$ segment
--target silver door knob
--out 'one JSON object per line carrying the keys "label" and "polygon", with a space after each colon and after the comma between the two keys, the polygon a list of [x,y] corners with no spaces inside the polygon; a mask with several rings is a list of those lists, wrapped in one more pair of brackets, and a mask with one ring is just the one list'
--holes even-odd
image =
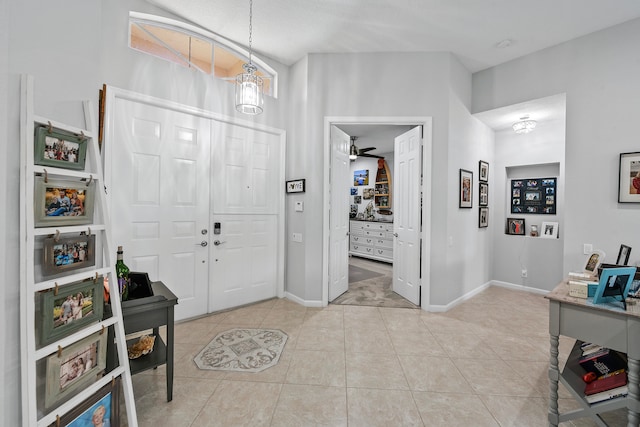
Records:
{"label": "silver door knob", "polygon": [[216,240],[213,242],[215,246],[218,246],[224,243],[225,243],[225,242],[218,240]]}
{"label": "silver door knob", "polygon": [[196,246],[200,246],[204,247],[208,246],[208,242],[207,241],[203,241],[201,242],[196,244]]}
{"label": "silver door knob", "polygon": [[398,233],[394,233],[392,234],[396,237],[398,237]]}

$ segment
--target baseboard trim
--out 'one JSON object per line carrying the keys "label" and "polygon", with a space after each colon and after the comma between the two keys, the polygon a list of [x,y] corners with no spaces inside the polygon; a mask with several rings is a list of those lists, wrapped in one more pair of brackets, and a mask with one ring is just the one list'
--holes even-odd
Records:
{"label": "baseboard trim", "polygon": [[494,286],[502,287],[514,290],[522,291],[539,294],[544,295],[548,294],[551,291],[526,286],[514,284],[509,282],[503,282],[494,280],[488,283]]}
{"label": "baseboard trim", "polygon": [[322,301],[313,300],[309,301],[302,299],[295,295],[288,292],[285,292],[285,298],[286,298],[305,307],[317,308],[321,308],[324,306],[322,302]]}

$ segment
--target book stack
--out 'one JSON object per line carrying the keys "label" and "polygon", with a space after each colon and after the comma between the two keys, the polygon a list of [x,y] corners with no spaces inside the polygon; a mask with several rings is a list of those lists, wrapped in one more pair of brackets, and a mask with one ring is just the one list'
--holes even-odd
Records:
{"label": "book stack", "polygon": [[569,295],[575,297],[584,298],[593,297],[597,288],[599,283],[597,277],[586,273],[575,273],[569,272]]}
{"label": "book stack", "polygon": [[610,349],[597,345],[589,343],[584,343],[581,345],[582,351],[582,355],[579,360],[580,366],[584,369],[586,373],[584,377],[587,382],[585,389],[585,399],[591,404],[627,395],[628,394],[627,379],[627,364],[625,355]]}

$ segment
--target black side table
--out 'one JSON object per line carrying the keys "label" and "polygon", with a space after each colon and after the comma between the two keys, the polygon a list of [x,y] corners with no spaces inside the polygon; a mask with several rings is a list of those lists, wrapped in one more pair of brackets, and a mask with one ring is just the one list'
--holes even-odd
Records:
{"label": "black side table", "polygon": [[[153,296],[146,297],[122,302],[123,322],[124,330],[126,335],[150,329],[156,337],[153,352],[129,361],[131,375],[166,364],[167,401],[172,401],[174,357],[174,307],[179,300],[161,281],[151,282]],[[115,361],[118,356],[114,345],[110,345],[109,358]],[[159,335],[159,328],[166,324],[166,344]],[[127,347],[136,342],[137,337],[127,341]],[[109,338],[109,343],[113,343],[113,338]]]}

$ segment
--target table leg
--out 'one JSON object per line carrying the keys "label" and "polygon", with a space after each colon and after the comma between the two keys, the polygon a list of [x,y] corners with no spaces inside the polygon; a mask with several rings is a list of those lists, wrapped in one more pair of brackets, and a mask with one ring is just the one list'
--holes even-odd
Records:
{"label": "table leg", "polygon": [[168,402],[172,401],[173,387],[174,365],[174,310],[173,305],[166,310],[168,310],[167,317],[167,341],[166,345],[167,351],[166,359],[167,387],[167,400]]}
{"label": "table leg", "polygon": [[559,370],[559,363],[558,359],[559,351],[559,335],[550,335],[550,360],[549,373],[550,387],[549,410],[548,419],[549,417],[549,426],[557,426],[559,418],[558,402]]}
{"label": "table leg", "polygon": [[[640,388],[639,384],[640,376],[640,361],[628,357],[628,396],[629,402],[638,402],[640,399]],[[640,414],[632,409],[632,405],[629,403],[628,410],[628,427],[637,427],[640,423]]]}

